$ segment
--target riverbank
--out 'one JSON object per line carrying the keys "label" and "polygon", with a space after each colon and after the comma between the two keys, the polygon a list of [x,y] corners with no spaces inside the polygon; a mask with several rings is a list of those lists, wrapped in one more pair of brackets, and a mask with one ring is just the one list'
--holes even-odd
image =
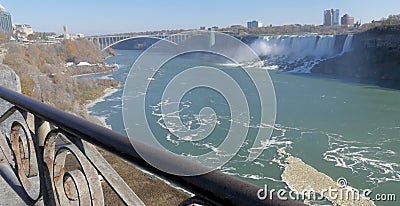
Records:
{"label": "riverbank", "polygon": [[106,73],[110,72],[115,71],[119,68],[118,67],[117,65],[99,64],[95,64],[97,65],[83,66],[76,66],[66,67],[65,73],[70,76],[73,77],[80,77],[95,74],[99,74]]}
{"label": "riverbank", "polygon": [[98,119],[102,124],[102,126],[104,126],[108,128],[108,129],[112,129],[111,125],[108,125],[106,121],[106,118],[93,116],[89,110],[89,109],[95,105],[100,102],[105,101],[105,98],[113,94],[119,90],[116,88],[111,87],[103,90],[104,95],[94,100],[90,101],[85,105],[87,113],[94,118]]}
{"label": "riverbank", "polygon": [[104,74],[109,72],[111,71],[105,71],[103,72],[97,72],[87,73],[75,75],[70,76],[74,78],[80,77],[82,77],[98,74]]}

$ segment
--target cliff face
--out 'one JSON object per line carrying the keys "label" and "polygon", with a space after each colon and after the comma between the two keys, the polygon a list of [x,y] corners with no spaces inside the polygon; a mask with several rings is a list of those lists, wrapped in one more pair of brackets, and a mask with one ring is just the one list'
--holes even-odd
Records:
{"label": "cliff face", "polygon": [[[20,80],[17,74],[9,67],[5,65],[1,64],[0,65],[0,86],[5,87],[7,88],[18,92],[21,93],[21,89]],[[7,109],[9,109],[12,105],[10,104],[6,101],[0,98],[0,115],[4,113]]]}
{"label": "cliff face", "polygon": [[2,86],[15,91],[20,92],[21,92],[21,87],[19,78],[13,70],[9,67],[5,65],[1,64],[0,65],[0,86]]}
{"label": "cliff face", "polygon": [[361,33],[355,34],[353,38],[352,47],[352,51],[331,59],[324,60],[312,68],[311,72],[320,73],[340,75],[365,79],[377,79],[400,80],[400,26],[389,26],[387,27],[380,27]]}
{"label": "cliff face", "polygon": [[[13,70],[9,67],[5,65],[1,64],[0,65],[0,86],[2,86],[15,91],[20,92],[21,92],[21,87],[19,78]],[[11,119],[8,119],[0,125],[0,131],[3,135],[7,134],[8,136],[10,129],[9,125],[10,126],[12,122]],[[9,109],[12,105],[6,101],[0,98],[0,115],[1,115]],[[18,117],[21,118],[23,117]]]}

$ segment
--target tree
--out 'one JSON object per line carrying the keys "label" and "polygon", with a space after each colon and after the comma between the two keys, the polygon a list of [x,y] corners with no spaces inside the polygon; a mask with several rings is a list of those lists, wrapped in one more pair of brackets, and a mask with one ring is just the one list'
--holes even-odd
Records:
{"label": "tree", "polygon": [[384,19],[383,23],[385,24],[383,25],[400,25],[400,15],[389,15],[387,19]]}
{"label": "tree", "polygon": [[0,43],[4,43],[7,42],[7,36],[4,32],[0,32]]}
{"label": "tree", "polygon": [[34,40],[34,35],[33,34],[29,34],[27,37],[28,40],[30,41]]}
{"label": "tree", "polygon": [[64,41],[65,46],[67,54],[67,61],[71,61],[77,63],[76,60],[77,62],[77,51],[78,53],[76,46],[72,41],[67,39],[67,40]]}

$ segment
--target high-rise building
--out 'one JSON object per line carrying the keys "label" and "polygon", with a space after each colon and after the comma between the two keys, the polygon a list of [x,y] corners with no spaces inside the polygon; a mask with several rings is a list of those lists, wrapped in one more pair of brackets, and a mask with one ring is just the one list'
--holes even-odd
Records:
{"label": "high-rise building", "polygon": [[339,23],[340,16],[340,12],[339,9],[331,9],[329,10],[325,10],[324,13],[324,21],[323,25],[326,26],[338,25]]}
{"label": "high-rise building", "polygon": [[0,32],[5,33],[9,35],[11,35],[13,30],[11,18],[10,12],[9,14],[1,4],[0,6]]}
{"label": "high-rise building", "polygon": [[255,20],[247,22],[247,27],[250,28],[257,28],[262,27],[262,22],[260,21]]}
{"label": "high-rise building", "polygon": [[340,12],[339,9],[334,10],[332,9],[333,16],[332,20],[332,24],[335,25],[339,25],[340,16]]}
{"label": "high-rise building", "polygon": [[332,25],[332,21],[333,17],[331,10],[325,10],[324,13],[324,21],[323,25],[326,26],[330,26]]}
{"label": "high-rise building", "polygon": [[354,17],[352,17],[347,14],[346,14],[342,17],[341,18],[341,24],[349,27],[352,26],[354,26],[355,22]]}

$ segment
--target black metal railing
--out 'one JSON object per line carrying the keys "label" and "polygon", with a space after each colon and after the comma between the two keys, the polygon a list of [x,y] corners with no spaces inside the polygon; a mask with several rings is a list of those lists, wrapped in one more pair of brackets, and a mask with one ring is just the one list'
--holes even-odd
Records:
{"label": "black metal railing", "polygon": [[[143,205],[143,203],[118,175],[108,164],[92,145],[102,148],[149,172],[154,174],[183,188],[194,194],[196,201],[202,201],[211,205],[303,205],[303,203],[290,200],[282,201],[276,195],[263,201],[257,197],[257,193],[260,189],[259,187],[222,173],[218,171],[213,171],[203,175],[193,176],[183,176],[173,175],[159,170],[146,162],[133,148],[128,137],[38,101],[0,86],[0,98],[14,105],[0,117],[0,124],[10,118],[15,118],[15,113],[20,113],[19,117],[26,123],[18,123],[22,120],[12,121],[11,134],[8,141],[16,160],[12,165],[18,172],[18,176],[31,200],[42,201],[46,204],[70,204],[74,201],[90,201],[92,205],[104,204],[104,200],[98,200],[104,198],[98,178],[86,180],[87,184],[79,185],[79,180],[94,176],[97,171],[127,205]],[[201,166],[183,159],[179,159],[166,152],[136,141],[135,144],[143,148],[161,161],[179,168],[183,171],[190,171],[203,168]],[[65,155],[72,153],[80,165],[81,172],[64,172]],[[64,146],[55,147],[57,138],[69,143]],[[35,181],[40,183],[40,191],[30,188]],[[21,151],[29,154],[19,154]],[[74,189],[70,191],[71,184]],[[32,178],[37,176],[39,180]],[[63,189],[65,194],[61,195]]]}

